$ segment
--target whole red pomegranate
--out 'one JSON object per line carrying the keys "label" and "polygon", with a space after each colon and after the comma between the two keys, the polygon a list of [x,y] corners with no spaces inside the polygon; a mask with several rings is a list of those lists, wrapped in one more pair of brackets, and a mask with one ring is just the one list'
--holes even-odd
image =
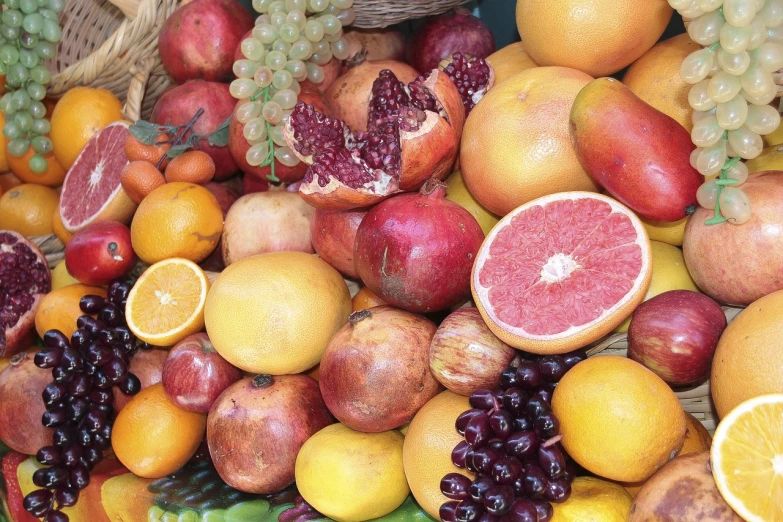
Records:
{"label": "whole red pomegranate", "polygon": [[367,213],[366,209],[346,210],[330,210],[316,209],[311,226],[311,238],[313,247],[320,257],[347,277],[355,279],[359,277],[354,265],[354,246],[356,234],[360,223]]}
{"label": "whole red pomegranate", "polygon": [[253,29],[255,19],[237,0],[193,0],[173,12],[163,25],[158,38],[158,50],[165,69],[178,84],[195,79],[226,82],[234,78],[232,68],[234,60],[234,52],[240,42],[240,34]]}
{"label": "whole red pomegranate", "polygon": [[370,210],[358,228],[355,246],[355,262],[358,273],[364,283],[382,299],[391,305],[414,312],[423,313],[448,309],[465,301],[470,295],[470,276],[474,259],[484,239],[484,233],[472,214],[457,204],[445,199],[446,185],[433,178],[427,182],[418,194],[403,194],[384,201]]}
{"label": "whole red pomegranate", "polygon": [[[138,350],[131,359],[128,371],[138,377],[141,383],[141,389],[144,389],[162,381],[162,371],[169,351],[165,349],[157,349]],[[114,398],[113,404],[116,414],[134,397],[123,393],[116,387],[112,388]]]}
{"label": "whole red pomegranate", "polygon": [[130,229],[123,224],[115,221],[103,221],[91,224],[74,234],[65,249],[65,261],[68,272],[81,283],[94,286],[101,286],[128,273],[135,263],[136,257],[131,244]]}
{"label": "whole red pomegranate", "polygon": [[51,445],[53,429],[46,428],[41,424],[42,417],[46,409],[41,397],[45,387],[52,382],[51,370],[38,368],[34,363],[34,351],[17,353],[6,368],[0,372],[0,440],[13,450],[29,455],[34,455],[41,447]]}
{"label": "whole red pomegranate", "polygon": [[424,317],[388,306],[381,306],[352,313],[347,324],[337,331],[330,341],[321,359],[319,382],[324,401],[331,412],[342,423],[355,430],[365,432],[381,432],[397,428],[410,421],[419,409],[439,392],[439,384],[429,369],[429,347],[437,326]]}
{"label": "whole red pomegranate", "polygon": [[215,164],[215,179],[224,179],[234,174],[237,170],[237,166],[227,146],[211,146],[206,137],[217,129],[231,115],[236,101],[231,95],[227,84],[200,80],[192,80],[167,91],[161,95],[154,107],[150,118],[153,123],[176,125],[185,125],[192,119],[199,109],[204,109],[204,113],[198,118],[193,127],[193,131],[203,137],[199,141],[199,148],[211,156]]}
{"label": "whole red pomegranate", "polygon": [[700,207],[688,218],[683,241],[683,253],[688,270],[696,283],[703,292],[721,303],[745,306],[760,298],[783,288],[783,171],[766,171],[752,174],[741,187],[750,201],[751,218],[743,225],[722,224],[705,226],[705,221],[713,216],[713,211]]}
{"label": "whole red pomegranate", "polygon": [[254,193],[259,192],[264,192],[270,190],[270,184],[266,181],[262,179],[256,177],[250,174],[246,174],[242,176],[243,185],[242,188],[242,194],[245,195]]}
{"label": "whole red pomegranate", "polygon": [[365,53],[365,59],[373,61],[384,60],[393,60],[400,61],[404,59],[406,43],[405,37],[401,31],[392,28],[374,29],[367,29],[349,28],[344,32],[343,39],[348,45],[349,51],[348,61],[354,60],[360,53]]}
{"label": "whole red pomegranate", "polygon": [[458,8],[453,11],[440,15],[427,18],[415,31],[408,45],[408,62],[419,71],[425,72],[437,67],[441,61],[449,57],[456,52],[475,58],[485,58],[495,51],[495,41],[491,31],[485,23],[471,14],[467,8]]}
{"label": "whole red pomegranate", "polygon": [[34,327],[35,316],[42,297],[51,290],[51,273],[44,255],[37,246],[15,231],[0,231],[0,357],[9,357],[25,348],[35,332]]}
{"label": "whole red pomegranate", "polygon": [[223,480],[234,488],[248,493],[267,494],[278,492],[293,483],[296,457],[303,443],[319,430],[332,423],[332,418],[322,399],[317,382],[309,376],[299,374],[286,376],[261,375],[240,380],[227,388],[212,406],[207,419],[207,438],[210,454],[216,469]]}

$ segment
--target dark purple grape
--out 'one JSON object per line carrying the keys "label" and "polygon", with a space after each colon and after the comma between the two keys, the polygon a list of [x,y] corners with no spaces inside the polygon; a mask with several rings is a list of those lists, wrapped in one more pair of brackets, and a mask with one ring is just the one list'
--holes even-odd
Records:
{"label": "dark purple grape", "polygon": [[34,364],[38,367],[44,369],[54,368],[59,365],[62,359],[63,349],[57,348],[50,348],[48,349],[37,352],[34,357]]}
{"label": "dark purple grape", "polygon": [[540,440],[536,433],[532,431],[521,431],[512,433],[506,441],[505,444],[505,450],[508,455],[524,459],[534,454],[539,449]]}
{"label": "dark purple grape", "polygon": [[495,483],[501,485],[513,485],[516,480],[522,475],[523,469],[522,463],[517,458],[511,457],[505,457],[497,460],[492,467],[491,476]]}
{"label": "dark purple grape", "polygon": [[439,510],[439,518],[444,522],[455,522],[456,518],[455,511],[456,513],[456,508],[459,504],[459,501],[449,501],[442,504]]}
{"label": "dark purple grape", "polygon": [[90,339],[86,332],[82,329],[78,329],[72,334],[70,342],[73,349],[80,349],[90,343]]}
{"label": "dark purple grape", "polygon": [[471,480],[464,475],[456,473],[449,473],[441,479],[440,486],[441,492],[448,498],[455,500],[463,500],[468,498],[469,496],[468,490],[471,484]]}
{"label": "dark purple grape", "polygon": [[495,397],[492,391],[485,389],[475,390],[469,399],[469,402],[472,407],[480,410],[489,411],[496,407]]}
{"label": "dark purple grape", "polygon": [[40,448],[36,454],[36,458],[39,463],[48,466],[60,464],[62,461],[62,457],[60,448],[56,446],[51,445]]}
{"label": "dark purple grape", "polygon": [[94,409],[103,413],[108,417],[112,411],[112,405],[110,404],[94,404],[92,405]]}
{"label": "dark purple grape", "polygon": [[528,416],[535,419],[537,417],[543,414],[551,411],[550,405],[538,397],[531,397],[527,402],[524,409]]}
{"label": "dark purple grape", "polygon": [[486,447],[491,449],[501,454],[505,454],[504,445],[504,441],[497,438],[492,438],[488,443]]}
{"label": "dark purple grape", "polygon": [[479,409],[473,408],[462,413],[458,416],[455,423],[455,427],[457,431],[460,435],[464,435],[465,429],[470,420],[475,417],[485,412]]}
{"label": "dark purple grape", "polygon": [[110,299],[113,303],[118,304],[124,300],[126,300],[131,288],[129,284],[125,283],[118,282],[115,286],[111,287],[108,295]]}
{"label": "dark purple grape", "polygon": [[483,505],[468,499],[460,502],[455,511],[455,520],[458,522],[474,522],[485,512]]}
{"label": "dark purple grape", "polygon": [[526,391],[516,387],[506,390],[503,400],[503,404],[505,409],[515,416],[521,415],[525,412],[524,407],[528,399],[528,395]]}
{"label": "dark purple grape", "polygon": [[486,413],[482,412],[480,414],[473,417],[466,426],[464,434],[465,439],[469,444],[475,448],[479,448],[483,446],[488,442],[492,435],[492,432],[489,421],[489,417]]}
{"label": "dark purple grape", "polygon": [[537,511],[535,505],[530,500],[523,498],[517,498],[514,502],[509,510],[502,519],[502,522],[538,522]]}
{"label": "dark purple grape", "polygon": [[52,382],[46,386],[42,393],[42,397],[45,405],[48,406],[63,401],[66,395],[68,387],[66,383]]}
{"label": "dark purple grape", "polygon": [[545,447],[543,446],[539,448],[538,455],[538,463],[541,469],[547,476],[551,480],[557,479],[563,476],[565,469],[565,459],[562,453],[555,445]]}
{"label": "dark purple grape", "polygon": [[110,378],[115,383],[125,378],[127,371],[127,367],[123,361],[116,358],[112,358],[104,367],[103,369],[109,379]]}
{"label": "dark purple grape", "polygon": [[109,437],[104,437],[99,433],[95,433],[93,437],[94,444],[96,444],[102,449],[108,449],[111,445],[111,441]]}
{"label": "dark purple grape", "polygon": [[100,342],[96,341],[89,346],[87,350],[87,358],[90,363],[96,366],[102,366],[107,363],[112,359],[113,355],[110,348]]}
{"label": "dark purple grape", "polygon": [[543,439],[548,439],[554,437],[559,432],[559,422],[554,413],[548,412],[537,417],[534,423],[534,428],[537,434]]}
{"label": "dark purple grape", "polygon": [[587,358],[587,353],[583,350],[575,350],[577,351],[570,352],[562,356],[567,368],[569,369]]}
{"label": "dark purple grape", "polygon": [[510,435],[512,428],[513,417],[507,410],[499,410],[492,413],[489,418],[491,428],[496,437],[502,440],[504,440]]}
{"label": "dark purple grape", "polygon": [[524,482],[525,474],[523,470],[522,475],[516,480],[512,486],[515,492],[516,496],[522,497],[526,496],[524,489]]}
{"label": "dark purple grape", "polygon": [[139,349],[146,350],[150,350],[156,347],[148,343],[144,342],[139,342],[137,345]]}
{"label": "dark purple grape", "polygon": [[84,397],[92,390],[92,379],[84,373],[77,373],[70,382],[68,389],[70,395],[74,397]]}
{"label": "dark purple grape", "polygon": [[60,330],[52,329],[45,332],[42,339],[45,345],[50,348],[55,348],[63,350],[69,347],[69,340]]}
{"label": "dark purple grape", "polygon": [[69,522],[68,516],[62,512],[58,510],[51,510],[46,518],[46,522]]}
{"label": "dark purple grape", "polygon": [[517,368],[516,373],[517,386],[522,388],[529,389],[536,388],[541,384],[542,378],[541,372],[539,366],[536,362],[528,360],[522,360]]}
{"label": "dark purple grape", "polygon": [[550,503],[546,500],[542,498],[531,498],[530,500],[536,508],[538,515],[538,522],[549,522],[552,518],[554,514],[553,508]]}
{"label": "dark purple grape", "polygon": [[93,389],[90,393],[88,397],[91,402],[102,404],[111,403],[113,399],[113,395],[110,390]]}
{"label": "dark purple grape", "polygon": [[106,389],[110,388],[113,384],[106,374],[102,369],[98,369],[93,376],[93,383],[96,388],[101,389]]}
{"label": "dark purple grape", "polygon": [[503,390],[507,390],[509,388],[514,387],[518,385],[517,376],[517,370],[513,367],[509,367],[504,370],[501,374],[500,379],[500,385]]}
{"label": "dark purple grape", "polygon": [[552,392],[543,387],[539,387],[533,393],[532,397],[538,397],[546,403],[551,405],[552,396]]}
{"label": "dark purple grape", "polygon": [[114,332],[115,332],[119,341],[125,343],[134,341],[135,337],[128,327],[125,325],[121,325],[114,328]]}
{"label": "dark purple grape", "polygon": [[475,468],[473,459],[475,450],[471,445],[469,448],[465,456],[465,469],[471,472],[476,473],[478,469]]}
{"label": "dark purple grape", "polygon": [[85,415],[89,407],[89,403],[86,399],[82,398],[77,398],[68,404],[66,408],[69,421],[75,424]]}
{"label": "dark purple grape", "polygon": [[141,383],[137,376],[131,373],[127,373],[127,378],[117,383],[118,389],[123,393],[127,395],[134,395],[138,393],[141,389]]}
{"label": "dark purple grape", "polygon": [[473,450],[472,467],[481,475],[490,475],[491,472],[495,463],[501,456],[494,450],[488,447]]}
{"label": "dark purple grape", "polygon": [[512,431],[529,431],[534,429],[534,425],[528,416],[524,415],[523,416],[515,417],[512,423]]}
{"label": "dark purple grape", "polygon": [[469,494],[472,499],[477,502],[483,502],[487,491],[495,485],[491,478],[487,476],[478,476],[473,482],[469,488]]}
{"label": "dark purple grape", "polygon": [[101,307],[105,304],[106,300],[102,296],[94,295],[86,295],[80,299],[79,305],[81,310],[86,314],[94,314],[98,312]]}
{"label": "dark purple grape", "polygon": [[82,452],[82,447],[78,444],[72,444],[63,449],[62,454],[62,460],[64,465],[68,467],[72,467],[78,464],[80,460]]}
{"label": "dark purple grape", "polygon": [[123,281],[120,279],[113,279],[109,284],[107,288],[107,297],[111,300],[117,291],[120,286],[123,285]]}
{"label": "dark purple grape", "polygon": [[102,428],[98,434],[108,440],[110,440],[111,435],[112,431],[112,424],[110,423],[106,423],[103,428]]}
{"label": "dark purple grape", "polygon": [[108,328],[103,330],[99,334],[98,341],[106,345],[113,345],[119,341],[119,337],[117,333],[114,328]]}
{"label": "dark purple grape", "polygon": [[569,483],[573,482],[576,476],[577,472],[577,468],[575,464],[570,460],[566,459],[566,463],[564,472],[563,476]]}
{"label": "dark purple grape", "polygon": [[112,303],[106,303],[99,311],[97,316],[99,320],[109,326],[118,326],[124,323],[124,316],[118,307]]}
{"label": "dark purple grape", "polygon": [[506,513],[510,508],[515,498],[515,494],[513,488],[505,485],[496,486],[487,491],[485,496],[484,503],[487,512],[493,515],[500,516]]}
{"label": "dark purple grape", "polygon": [[91,433],[96,433],[100,431],[103,427],[106,421],[106,416],[104,412],[100,410],[96,406],[89,410],[84,420],[84,424]]}
{"label": "dark purple grape", "polygon": [[466,467],[466,456],[470,448],[469,444],[463,440],[458,443],[453,450],[451,456],[452,463],[457,467],[463,469]]}
{"label": "dark purple grape", "polygon": [[74,489],[80,490],[84,489],[89,485],[90,479],[89,471],[87,467],[80,463],[70,469],[70,473],[68,479],[69,486]]}
{"label": "dark purple grape", "polygon": [[114,344],[111,348],[113,358],[119,359],[120,360],[127,365],[130,361],[130,358],[127,352],[123,347],[118,344]]}
{"label": "dark purple grape", "polygon": [[61,361],[59,367],[68,372],[74,372],[78,371],[82,369],[83,361],[81,356],[77,350],[73,349],[67,349],[63,351]]}
{"label": "dark purple grape", "polygon": [[58,447],[64,447],[70,444],[75,440],[73,431],[68,427],[60,427],[55,430],[52,437],[53,444]]}
{"label": "dark purple grape", "polygon": [[78,500],[78,491],[76,490],[65,487],[58,487],[54,493],[54,497],[59,507],[70,507],[75,505]]}
{"label": "dark purple grape", "polygon": [[525,467],[524,474],[524,487],[525,493],[529,496],[538,496],[542,495],[547,487],[548,482],[544,473],[538,466],[529,465]]}
{"label": "dark purple grape", "polygon": [[563,502],[568,499],[571,493],[571,484],[563,478],[559,478],[548,482],[547,486],[543,494],[544,498],[553,502]]}
{"label": "dark purple grape", "polygon": [[93,435],[86,426],[82,426],[77,430],[76,439],[81,446],[86,447],[92,444],[92,439]]}
{"label": "dark purple grape", "polygon": [[43,413],[42,418],[42,425],[47,428],[52,428],[61,426],[67,422],[68,418],[66,408],[63,406],[49,407],[51,408]]}
{"label": "dark purple grape", "polygon": [[33,482],[36,486],[51,489],[61,485],[65,485],[68,477],[68,469],[61,465],[56,465],[36,470],[33,475]]}
{"label": "dark purple grape", "polygon": [[492,515],[488,513],[484,513],[483,515],[476,520],[476,522],[497,522],[501,519],[493,515]]}
{"label": "dark purple grape", "polygon": [[543,379],[551,383],[556,383],[561,379],[568,369],[563,357],[556,355],[545,355],[537,362]]}
{"label": "dark purple grape", "polygon": [[26,495],[23,501],[23,506],[25,510],[35,517],[42,518],[49,509],[52,498],[52,492],[46,489],[41,489],[30,492]]}
{"label": "dark purple grape", "polygon": [[94,375],[98,368],[94,365],[89,362],[85,361],[83,364],[83,373],[91,377]]}
{"label": "dark purple grape", "polygon": [[52,377],[56,383],[65,383],[69,382],[73,375],[73,373],[66,370],[59,366],[52,369]]}

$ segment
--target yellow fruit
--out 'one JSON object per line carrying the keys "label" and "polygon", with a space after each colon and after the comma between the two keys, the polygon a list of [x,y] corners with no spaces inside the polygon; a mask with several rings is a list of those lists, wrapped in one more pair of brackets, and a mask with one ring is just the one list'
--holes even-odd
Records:
{"label": "yellow fruit", "polygon": [[79,300],[86,295],[98,295],[106,298],[106,290],[101,287],[96,287],[79,284],[73,284],[58,289],[54,289],[43,297],[35,316],[35,322],[36,330],[41,338],[49,329],[56,329],[61,331],[69,338],[77,328],[76,323],[78,318],[84,314],[79,307]]}
{"label": "yellow fruit", "polygon": [[458,204],[467,210],[474,216],[481,227],[485,235],[498,223],[499,217],[491,213],[479,203],[466,187],[462,175],[460,171],[455,171],[446,180],[447,188],[446,199]]}
{"label": "yellow fruit", "polygon": [[143,478],[160,478],[180,468],[191,458],[198,448],[204,436],[207,416],[180,409],[168,398],[160,382],[142,390],[130,400],[117,416],[114,423],[111,436],[112,448],[119,461],[136,475]]}
{"label": "yellow fruit", "polygon": [[780,125],[775,131],[769,134],[762,136],[763,143],[767,147],[783,144],[783,125]]}
{"label": "yellow fruit", "polygon": [[66,246],[73,236],[74,235],[65,228],[59,211],[55,211],[52,216],[52,231],[63,244]]}
{"label": "yellow fruit", "polygon": [[706,451],[710,449],[712,441],[712,437],[702,423],[691,414],[686,413],[686,434],[683,446],[678,455],[679,456]]}
{"label": "yellow fruit", "polygon": [[44,236],[52,233],[52,216],[57,212],[59,196],[53,189],[41,185],[29,184],[23,184],[6,191],[0,198],[0,229],[15,231],[27,237]]}
{"label": "yellow fruit", "polygon": [[580,69],[594,77],[608,76],[622,69],[640,57],[654,45],[667,27],[673,11],[665,0],[639,0],[631,2],[612,0],[518,0],[516,7],[516,20],[521,40],[525,42],[527,51],[537,64],[544,66],[556,65]]}
{"label": "yellow fruit", "polygon": [[455,421],[459,415],[470,408],[467,397],[460,396],[450,391],[444,391],[432,399],[419,410],[411,422],[405,435],[403,454],[405,473],[413,495],[420,506],[431,516],[439,520],[439,507],[449,499],[441,493],[439,485],[443,476],[450,473],[460,473],[473,479],[473,475],[465,470],[455,467],[451,460],[451,453],[455,446],[464,439],[455,431]]}
{"label": "yellow fruit", "polygon": [[79,281],[72,277],[68,271],[64,260],[57,264],[55,268],[51,271],[52,279],[52,290],[57,290],[63,287],[79,283]]}
{"label": "yellow fruit", "polygon": [[146,520],[149,507],[153,505],[156,494],[149,491],[148,487],[154,480],[138,477],[131,473],[125,473],[108,479],[101,485],[101,501],[103,508],[111,521],[120,522],[130,522],[134,520]]}
{"label": "yellow fruit", "polygon": [[644,101],[677,121],[690,132],[693,126],[691,115],[692,111],[688,101],[688,94],[692,86],[681,79],[680,70],[683,60],[694,51],[701,49],[700,45],[692,41],[688,34],[681,34],[657,44],[630,66],[623,77],[622,82],[632,91]]}
{"label": "yellow fruit", "polygon": [[669,244],[670,245],[680,247],[682,246],[685,227],[687,223],[687,217],[681,220],[673,222],[659,222],[651,221],[640,218],[642,222],[650,240]]}
{"label": "yellow fruit", "polygon": [[783,394],[778,393],[755,397],[738,405],[722,420],[716,429],[710,456],[713,475],[718,489],[726,502],[746,521],[759,522],[769,522],[783,520]]}
{"label": "yellow fruit", "polygon": [[632,503],[632,496],[620,485],[593,477],[576,477],[571,486],[571,496],[563,503],[552,503],[554,513],[551,522],[626,522]]}
{"label": "yellow fruit", "polygon": [[57,104],[51,116],[51,129],[50,136],[54,145],[54,154],[60,164],[66,171],[72,166],[80,152],[91,138],[104,127],[110,123],[122,120],[122,104],[116,96],[106,89],[86,87],[73,87],[67,91]]}
{"label": "yellow fruit", "polygon": [[322,514],[342,522],[360,522],[384,516],[393,511],[403,503],[410,493],[403,467],[403,435],[395,430],[378,433],[360,433],[338,423],[322,429],[305,442],[297,456],[295,471],[297,488],[306,501]]}
{"label": "yellow fruit", "polygon": [[555,390],[552,400],[553,411],[559,420],[563,446],[576,462],[589,471],[604,478],[627,482],[635,482],[647,479],[679,451],[684,441],[686,426],[684,413],[674,393],[664,381],[642,365],[624,357],[614,356],[591,357],[575,366],[562,378]]}
{"label": "yellow fruit", "polygon": [[221,236],[223,227],[223,213],[214,195],[206,188],[191,183],[176,182],[165,184],[157,188],[146,197],[139,206],[131,224],[131,240],[134,251],[145,263],[152,264],[165,259],[179,257],[198,263],[206,258],[215,248]]}
{"label": "yellow fruit", "polygon": [[748,160],[745,163],[750,173],[773,170],[783,170],[783,145],[773,145],[764,149],[760,155],[754,159]]}
{"label": "yellow fruit", "polygon": [[315,256],[299,252],[280,252],[252,256],[231,264],[216,279],[207,297],[205,312],[206,331],[217,351],[232,364],[248,372],[281,375],[298,373],[308,370],[318,363],[331,336],[346,322],[351,311],[351,298],[344,279],[334,268]]}
{"label": "yellow fruit", "polygon": [[[652,278],[644,302],[662,293],[672,290],[683,290],[700,291],[691,277],[686,267],[682,251],[677,247],[658,241],[650,241],[653,262],[652,267]],[[624,322],[615,329],[616,332],[627,332],[632,316],[632,313]]]}
{"label": "yellow fruit", "polygon": [[486,58],[486,61],[492,66],[494,73],[496,85],[517,73],[538,66],[532,59],[526,51],[524,42],[515,42],[500,49]]}
{"label": "yellow fruit", "polygon": [[161,261],[149,267],[136,282],[128,295],[126,307],[126,318],[129,329],[141,340],[156,346],[171,346],[188,336],[204,329],[204,310],[207,294],[210,284],[204,271],[193,262],[185,259],[174,258]]}

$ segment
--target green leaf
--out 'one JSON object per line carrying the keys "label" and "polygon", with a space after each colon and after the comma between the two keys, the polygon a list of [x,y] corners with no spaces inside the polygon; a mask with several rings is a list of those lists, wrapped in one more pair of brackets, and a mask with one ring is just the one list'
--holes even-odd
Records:
{"label": "green leaf", "polygon": [[229,137],[229,132],[230,116],[212,133],[208,137],[208,141],[209,145],[217,147],[223,147],[228,145]]}
{"label": "green leaf", "polygon": [[149,145],[154,145],[160,134],[159,126],[143,120],[140,120],[129,126],[129,130],[132,136],[142,143]]}
{"label": "green leaf", "polygon": [[167,153],[168,158],[174,158],[189,150],[192,146],[188,143],[180,144],[172,146]]}

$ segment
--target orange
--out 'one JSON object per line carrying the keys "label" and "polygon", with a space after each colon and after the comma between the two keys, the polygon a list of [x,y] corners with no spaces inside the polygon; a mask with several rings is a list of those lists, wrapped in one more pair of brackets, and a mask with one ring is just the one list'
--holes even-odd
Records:
{"label": "orange", "polygon": [[130,162],[123,168],[120,179],[123,190],[134,203],[140,204],[142,200],[154,190],[166,183],[164,176],[153,164],[142,160],[136,160]]}
{"label": "orange", "polygon": [[653,107],[676,120],[690,132],[693,126],[691,118],[692,110],[689,105],[688,96],[691,85],[686,83],[680,76],[680,68],[683,61],[688,55],[697,50],[702,49],[700,45],[692,41],[687,34],[681,34],[657,44],[632,64],[623,77],[622,82],[638,96]]}
{"label": "orange", "polygon": [[190,260],[173,258],[158,262],[149,267],[135,283],[128,296],[126,307],[126,318],[129,329],[141,340],[156,346],[172,346],[189,335],[199,332],[204,328],[204,306],[209,286],[209,282],[203,270]]}
{"label": "orange", "polygon": [[721,422],[716,429],[710,457],[713,476],[721,496],[744,520],[754,522],[783,521],[783,394],[776,393],[756,397],[742,403],[732,410]]}
{"label": "orange", "polygon": [[375,294],[372,290],[365,286],[360,289],[352,299],[352,310],[356,311],[383,305],[387,304],[382,299]]}
{"label": "orange", "polygon": [[49,186],[54,187],[61,185],[66,175],[66,171],[58,162],[53,153],[48,153],[44,157],[47,161],[48,165],[47,169],[41,173],[36,173],[31,170],[29,166],[29,161],[35,153],[32,147],[28,148],[27,152],[21,156],[14,156],[7,152],[7,146],[6,144],[5,154],[9,168],[16,176],[24,182]]}
{"label": "orange", "polygon": [[617,481],[636,482],[647,479],[679,451],[684,443],[686,428],[685,415],[674,393],[664,381],[642,365],[624,357],[614,356],[599,356],[589,358],[573,367],[558,384],[552,397],[552,408],[560,423],[563,446],[578,464],[594,474]]}
{"label": "orange", "polygon": [[54,145],[54,154],[60,164],[67,170],[72,166],[79,154],[91,138],[108,124],[123,119],[121,102],[115,95],[106,89],[87,87],[73,87],[67,91],[57,103],[51,117],[51,129],[50,136]]}
{"label": "orange", "polygon": [[208,183],[214,177],[215,171],[215,165],[210,155],[200,150],[192,150],[184,153],[172,159],[166,168],[165,173],[166,182],[175,182],[179,181],[200,184]]}
{"label": "orange", "polygon": [[160,478],[179,469],[195,454],[203,439],[206,426],[206,415],[186,411],[176,406],[167,396],[160,382],[142,390],[130,400],[117,416],[113,425],[111,439],[113,451],[122,464],[137,476],[144,478]]}
{"label": "orange", "polygon": [[542,66],[555,65],[577,68],[595,77],[608,76],[622,69],[640,57],[654,45],[663,33],[672,15],[672,8],[664,0],[640,0],[631,2],[612,0],[518,0],[516,7],[516,21],[520,36],[533,60]]}
{"label": "orange", "polygon": [[[171,147],[170,143],[160,143],[160,141],[166,141],[170,136],[161,133],[156,142],[161,144],[152,145],[148,145],[139,141],[134,136],[129,136],[125,142],[124,147],[126,156],[129,161],[146,161],[156,166],[160,159]],[[165,160],[161,167],[165,167]]]}
{"label": "orange", "polygon": [[486,58],[487,62],[492,66],[494,73],[496,85],[513,75],[519,72],[538,66],[526,51],[524,42],[516,42],[498,50]]}
{"label": "orange", "polygon": [[569,132],[569,115],[576,95],[593,78],[577,70],[558,67],[536,67],[516,74],[491,89],[469,115],[463,130],[460,160],[463,178],[469,190],[480,204],[496,215],[503,216],[520,205],[542,196],[565,191],[596,191],[597,187],[582,167],[571,144]]}
{"label": "orange", "polygon": [[471,408],[467,397],[461,396],[449,391],[444,391],[430,400],[418,411],[408,427],[403,447],[403,461],[405,473],[412,493],[418,504],[431,516],[440,521],[439,510],[441,505],[449,500],[440,491],[440,481],[447,473],[458,473],[473,478],[472,474],[463,469],[458,468],[451,462],[451,453],[455,446],[465,439],[456,431],[455,423],[458,416]]}
{"label": "orange", "polygon": [[57,211],[59,197],[55,191],[45,186],[32,184],[23,184],[9,190],[0,197],[0,229],[12,230],[29,237],[48,235],[52,233],[52,217]]}
{"label": "orange", "polygon": [[686,433],[683,446],[678,455],[684,455],[692,453],[697,453],[709,450],[712,442],[712,437],[702,423],[691,414],[686,413]]}
{"label": "orange", "polygon": [[52,230],[53,232],[63,244],[67,245],[73,236],[73,233],[69,232],[64,226],[59,211],[55,211],[52,216]]}
{"label": "orange", "polygon": [[781,361],[780,341],[783,336],[783,290],[768,295],[752,303],[731,322],[721,336],[714,356],[711,373],[711,393],[718,416],[722,418],[742,402],[759,395],[774,393],[783,393],[783,365]]}
{"label": "orange", "polygon": [[318,363],[329,340],[336,331],[346,323],[351,310],[350,294],[343,278],[336,270],[318,257],[300,252],[280,252],[251,256],[231,264],[217,277],[208,294],[205,311],[206,330],[216,350],[232,364],[247,372],[283,375],[304,372]]}
{"label": "orange", "polygon": [[56,329],[61,331],[69,338],[77,328],[76,323],[78,318],[84,314],[79,307],[79,300],[86,295],[98,295],[106,298],[106,290],[101,287],[94,287],[82,284],[72,284],[52,291],[43,297],[35,316],[35,322],[36,330],[41,338],[49,329]]}
{"label": "orange", "polygon": [[[0,172],[5,172],[9,170],[9,164],[7,158],[6,146],[8,141],[4,135],[0,133]],[[0,129],[5,125],[5,114],[0,110]],[[4,90],[4,82],[3,80],[1,85],[0,83],[0,95]]]}
{"label": "orange", "polygon": [[140,259],[149,264],[155,263],[164,259],[179,257],[196,262],[202,261],[213,251],[220,240],[223,228],[223,213],[215,197],[207,188],[190,183],[176,182],[163,185],[154,190],[142,201],[136,212],[131,225],[131,239],[133,248]]}
{"label": "orange", "polygon": [[79,283],[68,271],[66,265],[65,260],[61,260],[51,271],[51,285],[52,291],[55,290]]}

